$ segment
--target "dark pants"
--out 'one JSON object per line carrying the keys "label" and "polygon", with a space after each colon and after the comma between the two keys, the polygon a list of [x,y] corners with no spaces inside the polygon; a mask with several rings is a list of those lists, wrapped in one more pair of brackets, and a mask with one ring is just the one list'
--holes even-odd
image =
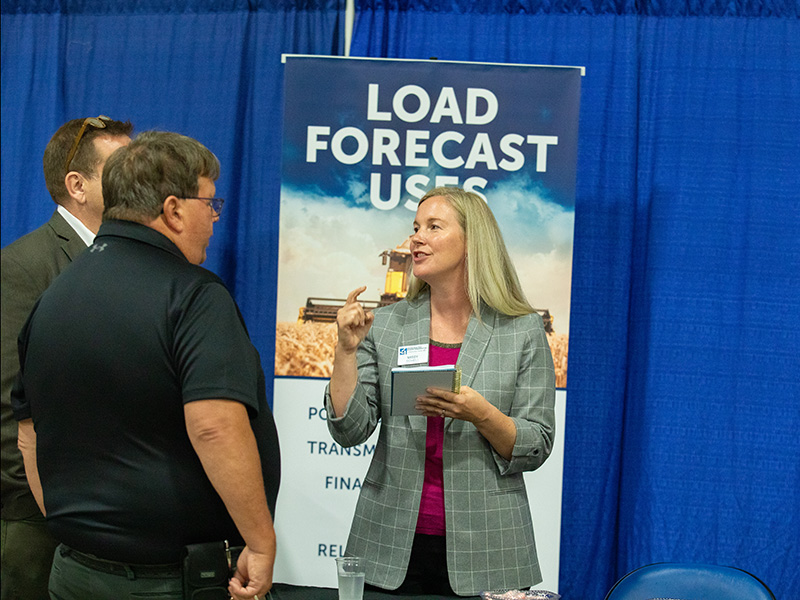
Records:
{"label": "dark pants", "polygon": [[157,600],[178,600],[183,597],[181,573],[159,575],[152,575],[146,572],[137,575],[137,567],[108,562],[114,566],[121,565],[121,574],[104,572],[80,563],[73,551],[60,544],[55,554],[50,580],[50,594],[52,600],[139,600],[144,599]]}
{"label": "dark pants", "polygon": [[0,597],[4,600],[49,600],[48,583],[55,549],[58,544],[48,531],[44,517],[40,516],[22,520],[1,520],[0,525],[2,529],[0,544],[0,566],[2,570],[0,581]]}
{"label": "dark pants", "polygon": [[445,536],[436,536],[420,534],[415,534],[408,568],[405,580],[397,590],[390,591],[367,585],[368,589],[379,590],[389,594],[406,595],[423,594],[428,595],[439,594],[445,596],[456,596],[449,583],[446,553],[446,541]]}

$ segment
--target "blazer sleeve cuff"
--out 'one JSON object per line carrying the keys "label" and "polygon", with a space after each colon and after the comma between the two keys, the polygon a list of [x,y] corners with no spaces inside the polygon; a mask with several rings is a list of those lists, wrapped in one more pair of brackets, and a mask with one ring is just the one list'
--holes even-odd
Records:
{"label": "blazer sleeve cuff", "polygon": [[551,453],[553,443],[547,444],[548,438],[541,431],[537,425],[524,420],[512,417],[517,429],[517,436],[510,460],[505,459],[492,449],[495,462],[501,475],[505,475],[535,470],[544,463]]}
{"label": "blazer sleeve cuff", "polygon": [[348,401],[343,415],[335,417],[330,392],[330,383],[326,385],[324,396],[324,404],[328,429],[334,441],[344,447],[350,447],[364,442],[372,434],[369,425],[369,412],[366,406],[366,401],[358,397],[360,384],[358,384],[355,391]]}

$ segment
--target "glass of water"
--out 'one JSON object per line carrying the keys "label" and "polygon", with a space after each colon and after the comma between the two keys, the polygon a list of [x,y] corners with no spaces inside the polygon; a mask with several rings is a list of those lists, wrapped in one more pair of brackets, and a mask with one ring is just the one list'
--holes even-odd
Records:
{"label": "glass of water", "polygon": [[365,559],[362,557],[340,557],[335,559],[336,561],[338,578],[338,590],[339,600],[362,600],[364,587],[365,575]]}

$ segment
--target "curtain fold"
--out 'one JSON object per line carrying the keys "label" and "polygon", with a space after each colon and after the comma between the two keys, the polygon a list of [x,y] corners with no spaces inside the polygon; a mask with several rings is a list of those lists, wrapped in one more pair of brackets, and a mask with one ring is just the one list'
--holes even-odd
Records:
{"label": "curtain fold", "polygon": [[174,130],[197,138],[219,157],[223,169],[216,191],[228,200],[212,241],[205,266],[220,275],[236,297],[268,375],[273,371],[277,265],[282,95],[281,53],[342,54],[345,0],[193,2],[122,2],[61,0],[45,2],[2,2],[2,178],[2,246],[42,224],[55,209],[44,185],[41,163],[43,150],[54,131],[68,119],[103,114],[133,122],[137,132],[149,129]]}
{"label": "curtain fold", "polygon": [[156,14],[160,15],[196,13],[269,12],[279,14],[305,13],[309,15],[320,15],[328,11],[344,11],[344,5],[338,0],[124,0],[120,1],[98,0],[0,0],[0,11],[4,14],[28,14],[111,15],[115,16]]}
{"label": "curtain fold", "polygon": [[[647,562],[678,560],[732,564],[754,572],[785,599],[800,587],[800,522],[799,368],[800,326],[800,169],[800,6],[795,0],[662,2],[600,1],[359,0],[351,53],[359,56],[577,65],[588,68],[583,82],[575,229],[560,584],[564,598],[601,598],[620,575]],[[342,54],[345,0],[231,0],[116,2],[105,0],[2,0],[1,230],[3,246],[45,221],[53,209],[41,173],[41,154],[53,131],[67,119],[102,114],[133,121],[137,131],[155,128],[184,132],[207,144],[223,163],[217,192],[229,200],[210,246],[207,267],[220,274],[235,294],[271,382],[274,345],[280,167],[281,53]]]}
{"label": "curtain fold", "polygon": [[800,25],[797,2],[433,2],[360,0],[350,54],[359,56],[586,66],[582,92],[573,270],[559,591],[567,598],[602,598],[617,579],[633,568],[656,561],[691,561],[735,565],[755,573],[772,587],[777,597],[791,597],[800,584],[794,564],[799,563],[800,446],[794,433],[800,424],[800,365],[796,359],[800,336],[800,178],[796,166],[800,160]]}
{"label": "curtain fold", "polygon": [[430,15],[522,15],[555,15],[559,14],[580,15],[628,15],[673,17],[680,16],[715,16],[796,18],[800,13],[800,5],[793,0],[634,0],[440,0],[356,0],[357,12],[363,16],[371,12],[375,14],[398,14],[415,12]]}
{"label": "curtain fold", "polygon": [[791,349],[800,334],[797,318],[789,315],[798,305],[800,286],[800,247],[796,234],[800,219],[800,178],[794,165],[799,153],[800,114],[792,109],[799,97],[800,70],[794,57],[800,56],[800,30],[787,21],[759,19],[687,19],[645,19],[642,24],[640,95],[639,177],[633,278],[626,428],[622,443],[626,460],[622,474],[619,534],[625,545],[618,554],[619,570],[673,555],[739,566],[758,574],[778,591],[798,588],[795,571],[800,525],[792,507],[800,497],[797,441],[790,441],[800,422],[797,353]]}

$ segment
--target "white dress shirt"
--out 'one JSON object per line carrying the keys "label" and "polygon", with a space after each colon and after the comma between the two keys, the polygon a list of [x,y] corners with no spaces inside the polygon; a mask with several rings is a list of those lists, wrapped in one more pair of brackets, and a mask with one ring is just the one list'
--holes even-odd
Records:
{"label": "white dress shirt", "polygon": [[76,232],[86,245],[88,247],[92,245],[95,237],[95,234],[88,229],[80,220],[69,212],[66,208],[61,205],[58,205],[57,210],[59,213]]}

